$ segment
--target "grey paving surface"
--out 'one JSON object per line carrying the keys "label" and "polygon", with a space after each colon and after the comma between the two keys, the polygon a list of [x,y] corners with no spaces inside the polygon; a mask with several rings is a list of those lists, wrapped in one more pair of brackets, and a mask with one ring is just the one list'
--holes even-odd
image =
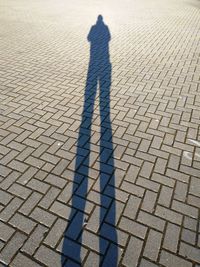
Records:
{"label": "grey paving surface", "polygon": [[[158,266],[175,267],[200,267],[200,261],[200,77],[200,2],[196,0],[92,0],[85,1],[43,0],[29,1],[0,0],[0,266],[24,267],[51,266],[100,266],[108,267],[125,266],[154,267]],[[104,35],[93,34],[97,47],[93,49],[87,39],[91,26],[95,24],[99,14],[103,15],[104,21],[108,28],[101,24],[100,31],[104,31]],[[106,34],[109,28],[111,36],[110,42]],[[100,89],[95,90],[97,81]]]}

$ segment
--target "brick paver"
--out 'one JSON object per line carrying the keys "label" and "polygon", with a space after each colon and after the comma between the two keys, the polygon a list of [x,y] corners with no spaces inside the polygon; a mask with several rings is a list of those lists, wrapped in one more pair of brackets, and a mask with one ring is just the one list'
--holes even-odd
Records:
{"label": "brick paver", "polygon": [[[174,267],[200,267],[200,90],[200,2],[196,0],[98,0],[84,1],[45,0],[27,1],[0,0],[0,206],[0,266],[22,267],[35,266],[54,266],[153,267],[159,266]],[[87,35],[101,13],[107,28],[100,23]]]}

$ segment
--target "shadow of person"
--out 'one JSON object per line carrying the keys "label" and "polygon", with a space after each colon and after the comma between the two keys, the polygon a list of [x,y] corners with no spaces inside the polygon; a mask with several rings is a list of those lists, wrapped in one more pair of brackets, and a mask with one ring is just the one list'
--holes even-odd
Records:
{"label": "shadow of person", "polygon": [[[62,266],[73,266],[72,263],[68,265],[68,261],[71,262],[70,259],[77,263],[77,266],[83,266],[83,261],[85,261],[86,255],[87,239],[89,240],[90,246],[94,239],[99,239],[98,250],[95,246],[90,248],[99,254],[99,266],[110,267],[116,267],[118,259],[118,251],[116,225],[115,182],[112,134],[112,130],[110,114],[110,97],[111,75],[111,66],[109,52],[109,44],[111,37],[108,26],[104,24],[103,17],[99,14],[96,24],[92,26],[86,40],[90,41],[90,58],[85,89],[84,102],[81,123],[78,136],[73,185],[72,198],[70,203],[72,207],[69,218],[69,222],[65,231],[62,246]],[[100,126],[99,155],[99,186],[100,202],[98,206],[98,214],[86,210],[87,202],[88,184],[90,164],[91,136],[92,117],[94,110],[95,100],[98,88],[99,90]],[[90,220],[98,221],[98,227],[93,231],[87,226],[90,225]],[[84,221],[88,215],[88,225]],[[95,217],[95,219],[90,218]]]}

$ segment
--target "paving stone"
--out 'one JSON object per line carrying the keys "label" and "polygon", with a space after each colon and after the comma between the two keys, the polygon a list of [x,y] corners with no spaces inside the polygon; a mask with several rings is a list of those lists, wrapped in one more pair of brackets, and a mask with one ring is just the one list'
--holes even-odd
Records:
{"label": "paving stone", "polygon": [[50,188],[48,192],[47,192],[39,203],[39,206],[43,207],[44,209],[48,209],[57,197],[59,195],[60,191],[59,189],[53,187],[51,188]]}
{"label": "paving stone", "polygon": [[[140,254],[143,244],[143,243],[140,239],[133,237],[131,237],[123,259],[123,261],[122,261],[125,266],[129,266],[133,267],[134,266],[136,267],[137,265]],[[137,250],[135,249],[137,246]]]}
{"label": "paving stone", "polygon": [[50,211],[56,214],[65,219],[68,219],[69,221],[71,210],[72,209],[68,206],[61,203],[57,201],[55,201],[52,206],[51,205]]}
{"label": "paving stone", "polygon": [[13,228],[2,222],[0,222],[0,239],[4,241],[8,241],[8,239],[12,236],[15,231]]}
{"label": "paving stone", "polygon": [[20,174],[21,173],[14,171],[9,174],[11,175],[9,175],[5,178],[4,179],[0,184],[0,187],[5,190],[6,189],[12,185],[18,178],[20,175]]}
{"label": "paving stone", "polygon": [[165,225],[165,221],[155,216],[145,212],[141,211],[139,212],[141,213],[139,213],[137,221],[142,223],[148,226],[158,230],[163,231]]}
{"label": "paving stone", "polygon": [[45,182],[46,182],[52,185],[54,185],[60,188],[63,188],[65,186],[66,182],[66,180],[62,178],[58,177],[60,176],[57,176],[50,174],[46,177]]}
{"label": "paving stone", "polygon": [[23,173],[28,167],[28,165],[19,161],[15,160],[12,160],[8,165],[10,168]]}
{"label": "paving stone", "polygon": [[[97,251],[95,252],[99,252],[101,254],[105,254],[105,252],[108,246],[108,241],[103,238],[93,234],[88,231],[84,230],[82,236],[82,244],[85,245],[91,249]],[[99,246],[99,241],[101,244],[100,248]]]}
{"label": "paving stone", "polygon": [[105,238],[112,241],[112,242],[124,247],[125,247],[128,238],[128,234],[124,232],[119,230],[120,229],[114,229],[116,228],[107,224],[103,224],[101,227],[100,231],[100,235]]}
{"label": "paving stone", "polygon": [[21,249],[21,251],[22,251],[30,255],[33,255],[43,239],[44,239],[46,232],[47,234],[48,228],[46,227],[41,225],[37,225],[37,226],[34,230],[29,236],[27,240]]}
{"label": "paving stone", "polygon": [[175,266],[180,267],[178,266],[183,267],[191,267],[192,265],[192,263],[177,256],[168,252],[164,251],[162,251],[161,254],[160,259],[160,263],[165,266],[168,267]]}
{"label": "paving stone", "polygon": [[44,224],[46,226],[51,226],[55,220],[57,218],[54,215],[44,210],[37,207],[31,212],[33,213],[29,214],[31,215],[29,216],[40,223]]}
{"label": "paving stone", "polygon": [[164,239],[163,246],[164,248],[168,249],[168,250],[173,252],[176,253],[178,245],[179,240],[180,228],[180,227],[174,224],[169,223],[168,222],[167,227]]}
{"label": "paving stone", "polygon": [[26,234],[30,234],[30,233],[33,229],[35,226],[37,224],[30,219],[24,216],[17,213],[11,218],[12,219],[8,222],[14,227],[15,227],[20,230],[26,233]]}
{"label": "paving stone", "polygon": [[127,192],[131,194],[135,194],[136,196],[141,197],[144,195],[144,190],[143,188],[130,183],[124,181],[121,186],[121,190],[122,189]]}
{"label": "paving stone", "polygon": [[1,165],[0,171],[0,175],[4,177],[8,176],[9,173],[11,173],[11,169],[5,166]]}
{"label": "paving stone", "polygon": [[141,238],[144,239],[147,231],[147,227],[144,226],[127,218],[123,217],[122,218],[119,224],[119,227],[123,230],[130,233],[131,234]]}
{"label": "paving stone", "polygon": [[44,246],[40,246],[35,255],[35,258],[44,264],[50,267],[60,267],[61,261],[61,255],[56,252]]}
{"label": "paving stone", "polygon": [[1,220],[6,221],[8,221],[18,209],[22,203],[22,200],[18,198],[15,197],[1,212],[0,215]]}
{"label": "paving stone", "polygon": [[180,214],[169,209],[159,206],[157,206],[155,213],[156,215],[169,221],[177,224],[181,225],[183,216]]}
{"label": "paving stone", "polygon": [[55,247],[57,243],[61,237],[62,236],[63,236],[65,229],[67,225],[67,222],[64,220],[59,218],[53,226],[47,236],[44,241],[48,246]]}
{"label": "paving stone", "polygon": [[9,202],[13,197],[12,195],[2,190],[0,190],[0,203],[4,205],[8,204]]}
{"label": "paving stone", "polygon": [[183,229],[181,237],[182,240],[190,244],[195,246],[196,238],[196,233],[187,229]]}
{"label": "paving stone", "polygon": [[30,192],[32,191],[27,188],[23,186],[16,183],[15,183],[7,190],[11,193],[15,195],[24,199],[28,198],[28,196],[32,193]]}
{"label": "paving stone", "polygon": [[200,185],[199,179],[195,177],[192,177],[191,180],[189,192],[190,193],[196,196],[200,197],[200,193],[198,189]]}
{"label": "paving stone", "polygon": [[[129,199],[128,199],[123,215],[131,219],[135,219],[140,206],[141,200],[140,198],[130,195]],[[143,201],[143,206],[145,205]]]}
{"label": "paving stone", "polygon": [[0,253],[0,258],[3,263],[7,265],[9,265],[10,262],[12,258],[18,251],[23,244],[26,239],[26,236],[18,232],[16,232],[9,241]]}
{"label": "paving stone", "polygon": [[149,232],[143,254],[148,258],[154,261],[157,261],[158,256],[161,245],[162,238],[162,234],[153,230],[149,230],[151,231]]}
{"label": "paving stone", "polygon": [[[107,253],[103,260],[102,267],[110,266],[114,265],[118,265],[122,255],[122,249],[121,249],[115,245],[111,244],[111,245],[108,249]],[[117,254],[117,258],[116,256]]]}
{"label": "paving stone", "polygon": [[160,194],[159,196],[158,203],[166,207],[169,207],[171,203],[173,191],[173,189],[169,187],[163,185],[161,188]]}
{"label": "paving stone", "polygon": [[145,259],[142,259],[140,263],[139,267],[155,267],[160,266],[156,264],[149,261]]}
{"label": "paving stone", "polygon": [[185,243],[181,242],[180,247],[180,252],[179,250],[180,255],[181,255],[187,258],[188,259],[192,260],[197,263],[199,263],[200,261],[200,249],[192,246]]}
{"label": "paving stone", "polygon": [[[84,260],[87,254],[87,252],[86,248],[82,246],[78,243],[66,238],[63,238],[57,248],[58,251],[62,252],[65,256],[74,260],[80,264],[80,262]],[[92,240],[89,241],[92,242]]]}
{"label": "paving stone", "polygon": [[155,210],[156,201],[157,197],[157,194],[151,191],[147,190],[144,197],[141,208],[146,211],[148,212],[152,212],[151,213]]}
{"label": "paving stone", "polygon": [[172,204],[172,208],[177,211],[193,218],[197,218],[198,211],[197,208],[195,208],[181,202],[179,202],[175,200],[174,200]]}
{"label": "paving stone", "polygon": [[11,264],[10,265],[10,266],[15,267],[27,266],[32,267],[37,267],[42,266],[34,261],[32,260],[34,259],[30,259],[26,256],[21,253],[18,253],[15,257]]}
{"label": "paving stone", "polygon": [[33,192],[29,197],[23,204],[20,208],[19,211],[25,215],[28,215],[35,207],[42,197],[42,195],[41,194],[37,192]]}
{"label": "paving stone", "polygon": [[[88,256],[84,265],[84,266],[91,267],[95,266],[99,266],[100,261],[99,256],[98,254],[92,251],[91,251]],[[70,265],[68,266],[72,266],[74,265]]]}
{"label": "paving stone", "polygon": [[22,175],[21,175],[17,181],[18,183],[23,184],[27,184],[30,179],[36,174],[38,170],[36,168],[32,167],[31,167]]}
{"label": "paving stone", "polygon": [[45,194],[47,192],[50,187],[49,185],[42,181],[40,181],[36,179],[33,178],[28,182],[27,187],[31,188],[31,189],[39,192],[43,194]]}

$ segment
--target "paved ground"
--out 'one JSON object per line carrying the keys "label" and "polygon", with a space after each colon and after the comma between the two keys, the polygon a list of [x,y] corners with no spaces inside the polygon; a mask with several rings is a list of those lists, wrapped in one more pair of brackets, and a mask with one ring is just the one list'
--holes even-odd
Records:
{"label": "paved ground", "polygon": [[[176,267],[200,267],[200,78],[200,2],[196,0],[91,0],[84,1],[50,0],[0,0],[0,186],[0,266],[27,267],[50,266],[102,266],[107,267],[126,266],[153,267],[157,266]],[[108,28],[101,22],[94,27],[88,42],[87,37],[99,14],[103,16],[104,21]],[[94,34],[95,29],[101,33]]]}

